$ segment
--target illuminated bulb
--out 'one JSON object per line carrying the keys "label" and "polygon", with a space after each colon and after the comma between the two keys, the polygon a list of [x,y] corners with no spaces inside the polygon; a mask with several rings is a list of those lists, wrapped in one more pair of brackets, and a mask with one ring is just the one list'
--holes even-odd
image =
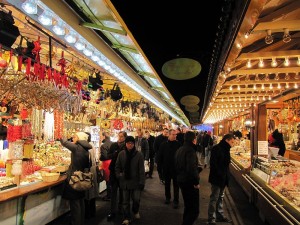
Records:
{"label": "illuminated bulb", "polygon": [[99,67],[100,66],[104,66],[105,64],[105,62],[101,60],[98,60]]}
{"label": "illuminated bulb", "polygon": [[276,80],[279,80],[279,74],[277,72],[274,79]]}
{"label": "illuminated bulb", "polygon": [[245,107],[248,105],[245,103],[244,106]]}
{"label": "illuminated bulb", "polygon": [[298,57],[297,61],[297,65],[300,66],[300,57]]}
{"label": "illuminated bulb", "polygon": [[236,46],[238,49],[241,49],[242,47],[243,46],[239,43],[237,43]]}
{"label": "illuminated bulb", "polygon": [[273,58],[271,64],[272,67],[276,67],[278,64],[275,58]]}
{"label": "illuminated bulb", "polygon": [[289,88],[289,84],[287,82],[285,88],[288,89]]}
{"label": "illuminated bulb", "polygon": [[37,14],[37,7],[36,0],[26,0],[21,6],[27,14]]}
{"label": "illuminated bulb", "polygon": [[287,57],[286,56],[284,63],[285,66],[289,66],[290,64],[289,58]]}
{"label": "illuminated bulb", "polygon": [[92,50],[88,48],[85,48],[83,51],[84,54],[89,57],[90,56],[92,56]]}
{"label": "illuminated bulb", "polygon": [[256,100],[259,101],[259,96],[257,96]]}
{"label": "illuminated bulb", "polygon": [[264,95],[263,97],[263,101],[267,100],[266,99]]}
{"label": "illuminated bulb", "polygon": [[248,68],[251,68],[252,67],[251,60],[248,60],[246,64],[247,69]]}
{"label": "illuminated bulb", "polygon": [[229,90],[232,90],[232,86],[230,86]]}
{"label": "illuminated bulb", "polygon": [[268,99],[269,100],[271,100],[271,96],[269,94]]}
{"label": "illuminated bulb", "polygon": [[254,90],[256,90],[256,84],[254,84],[253,87]]}
{"label": "illuminated bulb", "polygon": [[241,101],[241,97],[239,95],[239,101]]}
{"label": "illuminated bulb", "polygon": [[82,40],[78,40],[80,41],[77,41],[74,45],[76,49],[80,51],[84,49],[85,47],[85,45]]}
{"label": "illuminated bulb", "polygon": [[41,23],[41,24],[45,26],[49,26],[52,25],[52,16],[48,13],[47,13],[44,11],[38,18],[38,19]]}
{"label": "illuminated bulb", "polygon": [[277,88],[280,89],[281,89],[281,86],[279,82]]}
{"label": "illuminated bulb", "polygon": [[264,63],[262,58],[261,60],[260,58],[258,66],[260,67],[264,67]]}
{"label": "illuminated bulb", "polygon": [[60,36],[61,35],[65,35],[65,28],[62,22],[58,22],[53,26],[52,30],[53,28],[54,33]]}
{"label": "illuminated bulb", "polygon": [[283,42],[287,43],[291,41],[291,35],[289,34],[289,30],[286,28],[284,29]]}
{"label": "illuminated bulb", "polygon": [[298,80],[299,78],[299,74],[297,72],[294,77],[294,79]]}
{"label": "illuminated bulb", "polygon": [[296,82],[294,85],[295,90],[296,89],[298,88],[298,84]]}
{"label": "illuminated bulb", "polygon": [[269,81],[269,74],[266,74],[265,79],[265,81]]}
{"label": "illuminated bulb", "polygon": [[240,90],[240,85],[238,85],[237,88],[237,90]]}
{"label": "illuminated bulb", "polygon": [[66,37],[64,37],[67,42],[72,44],[73,43],[77,42],[76,41],[76,37],[74,32],[70,31],[69,33],[64,36]]}
{"label": "illuminated bulb", "polygon": [[91,57],[91,58],[94,62],[98,62],[100,59],[100,58],[97,54],[93,54]]}
{"label": "illuminated bulb", "polygon": [[266,31],[267,34],[265,38],[265,43],[268,44],[272,44],[274,40],[272,34],[271,35],[271,30],[270,29]]}
{"label": "illuminated bulb", "polygon": [[261,89],[264,90],[265,89],[264,84],[262,84]]}
{"label": "illuminated bulb", "polygon": [[224,102],[224,99],[222,97],[221,102]]}

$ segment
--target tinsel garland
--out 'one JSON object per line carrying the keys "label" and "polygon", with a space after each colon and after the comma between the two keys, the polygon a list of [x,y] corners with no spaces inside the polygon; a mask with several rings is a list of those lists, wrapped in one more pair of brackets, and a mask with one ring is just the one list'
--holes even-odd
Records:
{"label": "tinsel garland", "polygon": [[45,112],[44,129],[44,141],[53,141],[54,139],[54,113],[46,112]]}
{"label": "tinsel garland", "polygon": [[43,117],[43,112],[42,110],[34,109],[33,108],[30,121],[32,121],[32,134],[34,134],[37,140],[42,138],[42,129],[43,123],[42,125]]}
{"label": "tinsel garland", "polygon": [[55,139],[59,139],[62,138],[63,134],[64,125],[63,116],[63,112],[57,111],[59,110],[54,110],[54,137]]}

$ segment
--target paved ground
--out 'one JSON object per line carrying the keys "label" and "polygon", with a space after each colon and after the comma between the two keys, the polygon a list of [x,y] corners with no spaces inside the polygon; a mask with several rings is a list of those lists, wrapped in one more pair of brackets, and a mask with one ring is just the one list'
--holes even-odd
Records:
{"label": "paved ground", "polygon": [[[157,225],[180,225],[183,211],[183,203],[181,195],[180,198],[180,207],[177,209],[173,209],[172,205],[168,205],[164,204],[164,187],[159,181],[157,173],[155,171],[153,179],[147,179],[145,189],[142,194],[140,211],[141,219],[132,222],[132,224]],[[233,225],[261,225],[265,224],[259,218],[257,210],[249,203],[247,198],[243,191],[233,179],[231,179],[230,187],[226,190],[226,194],[224,208],[227,216],[233,220]],[[210,192],[210,185],[207,180],[208,180],[209,169],[205,168],[201,173],[200,208],[200,214],[198,219],[194,225],[202,225],[207,224],[207,211]],[[109,202],[103,201],[99,198],[97,201],[97,216],[86,221],[86,225],[120,225],[123,217],[119,215],[112,221],[108,222],[106,216],[109,210]],[[69,215],[67,214],[48,224],[49,225],[69,225]],[[220,225],[224,225],[228,223],[217,223]],[[100,194],[105,196],[105,193]]]}

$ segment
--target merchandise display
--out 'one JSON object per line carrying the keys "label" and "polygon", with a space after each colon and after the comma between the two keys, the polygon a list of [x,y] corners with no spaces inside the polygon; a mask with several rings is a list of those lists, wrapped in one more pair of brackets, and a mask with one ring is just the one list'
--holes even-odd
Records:
{"label": "merchandise display", "polygon": [[254,157],[253,164],[253,168],[250,173],[250,176],[257,185],[265,191],[265,196],[269,195],[277,204],[282,206],[285,209],[293,216],[299,220],[300,218],[300,162],[293,160],[289,160],[285,159],[281,160],[268,160],[267,158],[259,157]]}

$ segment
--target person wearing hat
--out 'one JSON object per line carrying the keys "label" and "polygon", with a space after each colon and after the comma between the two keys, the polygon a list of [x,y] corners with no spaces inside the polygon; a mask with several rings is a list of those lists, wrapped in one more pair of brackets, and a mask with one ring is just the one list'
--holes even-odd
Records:
{"label": "person wearing hat", "polygon": [[116,176],[119,181],[120,187],[122,191],[123,199],[123,220],[122,224],[126,225],[130,224],[131,220],[130,205],[130,199],[132,199],[132,211],[136,220],[140,218],[139,210],[140,206],[140,200],[141,192],[144,188],[145,184],[145,179],[144,158],[143,154],[136,149],[135,144],[135,138],[132,136],[127,136],[125,140],[125,150],[120,152],[117,158],[115,169]]}
{"label": "person wearing hat", "polygon": [[[77,170],[84,172],[84,168],[85,169],[90,167],[89,158],[89,149],[92,149],[92,145],[88,141],[88,135],[84,132],[77,132],[73,137],[73,141],[68,141],[66,138],[60,139],[61,144],[69,150],[71,151],[71,162],[67,174],[71,174]],[[83,225],[85,218],[85,205],[84,203],[85,191],[77,191],[73,189],[69,184],[67,178],[66,180],[62,196],[62,198],[68,199],[70,203],[71,223],[73,225]]]}

